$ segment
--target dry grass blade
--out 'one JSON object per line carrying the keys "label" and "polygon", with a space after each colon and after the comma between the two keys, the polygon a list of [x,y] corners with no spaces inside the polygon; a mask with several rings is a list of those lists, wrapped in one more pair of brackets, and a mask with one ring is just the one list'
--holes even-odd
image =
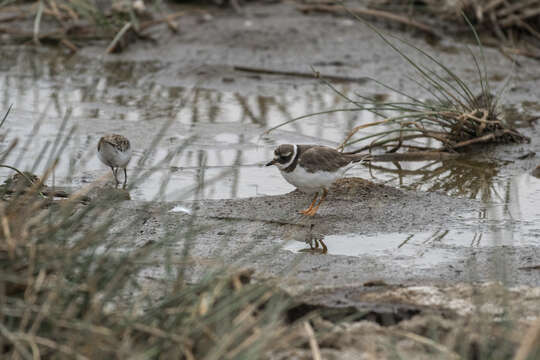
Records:
{"label": "dry grass blade", "polygon": [[513,359],[514,360],[524,360],[536,358],[540,353],[540,320],[537,320],[530,328],[525,335],[518,350]]}
{"label": "dry grass blade", "polygon": [[457,159],[464,156],[460,154],[438,151],[408,151],[410,152],[398,153],[386,153],[382,154],[370,155],[369,162],[377,162],[381,161],[385,162],[406,161],[443,161],[448,160]]}
{"label": "dry grass blade", "polygon": [[360,130],[365,128],[379,125],[387,123],[393,120],[392,118],[387,118],[389,119],[382,120],[361,125],[357,126],[351,130],[344,140],[343,141],[336,149],[342,151],[343,151],[345,146],[350,139]]}
{"label": "dry grass blade", "polygon": [[423,336],[410,332],[403,331],[399,330],[392,330],[391,332],[399,336],[405,337],[421,344],[431,347],[436,350],[446,355],[451,359],[457,360],[462,359],[458,354],[450,350],[443,345]]}
{"label": "dry grass blade", "polygon": [[[390,12],[379,10],[364,8],[351,8],[348,12],[363,16],[370,16],[384,19],[414,27],[433,36],[439,37],[439,35],[434,29],[427,25],[412,19],[395,14]],[[303,12],[324,12],[336,14],[346,14],[342,7],[333,5],[315,4],[317,5],[310,5],[298,6],[297,9]]]}
{"label": "dry grass blade", "polygon": [[305,72],[293,71],[279,70],[267,68],[262,68],[256,67],[235,65],[233,68],[234,70],[243,72],[264,74],[273,75],[280,75],[296,77],[305,78],[309,78],[314,79],[322,77],[337,82],[355,82],[362,83],[366,81],[366,78],[361,78],[345,76],[333,75],[322,75],[316,72]]}
{"label": "dry grass blade", "polygon": [[39,36],[39,32],[42,15],[43,15],[44,7],[43,1],[39,1],[38,4],[38,8],[35,19],[34,23],[33,34],[33,40],[36,45],[40,45]]}
{"label": "dry grass blade", "polygon": [[8,330],[5,326],[0,323],[0,333],[14,345],[18,352],[18,356],[20,356],[24,359],[30,359],[28,360],[34,359],[34,358],[30,352],[20,343],[18,338]]}
{"label": "dry grass blade", "polygon": [[143,31],[153,26],[161,23],[166,22],[170,28],[174,31],[178,31],[177,27],[173,21],[179,17],[183,16],[187,13],[184,11],[180,11],[165,16],[159,19],[154,20],[150,20],[141,24],[139,28],[139,31]]}
{"label": "dry grass blade", "polygon": [[[506,47],[514,47],[520,43],[517,53],[537,59],[538,55],[526,49],[535,43],[538,50],[538,42],[530,41],[539,38],[540,18],[540,1],[536,0],[509,1],[503,0],[473,0],[451,1],[424,0],[425,6],[412,8],[427,16],[436,16],[443,21],[447,21],[453,28],[463,23],[461,14],[465,13],[477,27],[483,30],[484,38],[490,34],[494,36],[490,42],[498,47],[502,44]],[[403,7],[394,7],[391,11],[399,11]]]}
{"label": "dry grass blade", "polygon": [[321,355],[319,346],[316,339],[315,334],[312,327],[311,326],[308,321],[304,321],[303,325],[306,332],[308,336],[309,344],[312,352],[313,360],[322,360],[322,356]]}
{"label": "dry grass blade", "polygon": [[114,52],[123,36],[132,28],[132,23],[128,21],[115,36],[106,50],[107,55],[108,54]]}
{"label": "dry grass blade", "polygon": [[70,41],[66,38],[65,38],[60,41],[60,42],[70,50],[74,53],[78,51],[78,49],[76,45],[75,45]]}

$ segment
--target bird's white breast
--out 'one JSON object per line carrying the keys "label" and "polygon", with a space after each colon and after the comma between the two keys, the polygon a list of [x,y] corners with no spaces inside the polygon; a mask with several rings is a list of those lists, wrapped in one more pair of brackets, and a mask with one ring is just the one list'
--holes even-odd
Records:
{"label": "bird's white breast", "polygon": [[109,166],[125,168],[131,159],[132,153],[131,148],[123,152],[116,149],[108,143],[104,143],[98,152],[98,155],[101,161]]}
{"label": "bird's white breast", "polygon": [[327,188],[334,182],[343,176],[347,170],[346,167],[335,172],[319,171],[312,173],[308,172],[300,166],[296,166],[292,172],[280,171],[285,180],[303,192],[308,193],[313,193],[319,191],[323,188]]}

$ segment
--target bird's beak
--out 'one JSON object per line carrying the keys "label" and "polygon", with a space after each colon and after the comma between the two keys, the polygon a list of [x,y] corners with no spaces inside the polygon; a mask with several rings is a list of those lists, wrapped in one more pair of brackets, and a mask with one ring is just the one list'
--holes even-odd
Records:
{"label": "bird's beak", "polygon": [[265,166],[269,166],[274,165],[277,161],[277,159],[274,159],[272,160],[265,165]]}

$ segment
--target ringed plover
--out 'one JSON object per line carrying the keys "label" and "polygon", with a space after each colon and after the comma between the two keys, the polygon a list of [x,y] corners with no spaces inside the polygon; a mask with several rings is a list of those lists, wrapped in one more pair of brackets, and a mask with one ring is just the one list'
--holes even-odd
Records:
{"label": "ringed plover", "polygon": [[[280,171],[285,180],[304,193],[315,194],[311,204],[307,209],[300,211],[303,215],[313,216],[317,212],[320,205],[327,196],[330,185],[345,175],[346,171],[356,163],[363,161],[369,160],[369,156],[357,154],[352,154],[342,153],[332,148],[326,146],[310,145],[282,144],[277,147],[274,152],[274,158],[266,166],[276,165]],[[316,204],[317,197],[322,190],[322,194],[318,203]]]}

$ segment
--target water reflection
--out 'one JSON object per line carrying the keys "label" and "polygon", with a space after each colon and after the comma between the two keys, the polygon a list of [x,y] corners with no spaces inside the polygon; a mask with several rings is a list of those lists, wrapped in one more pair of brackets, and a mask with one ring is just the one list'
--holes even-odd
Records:
{"label": "water reflection", "polygon": [[[337,112],[307,119],[286,125],[264,138],[259,137],[264,130],[301,115],[348,106],[345,100],[324,86],[304,86],[299,91],[286,87],[272,95],[252,93],[223,92],[201,88],[185,88],[169,65],[160,61],[133,62],[92,60],[80,56],[66,57],[47,49],[27,49],[3,47],[0,57],[0,103],[5,110],[13,102],[14,109],[4,127],[7,144],[16,137],[20,138],[20,146],[5,162],[41,173],[48,166],[46,161],[39,162],[40,154],[50,154],[57,135],[67,136],[72,126],[78,126],[64,149],[64,156],[55,173],[56,183],[77,185],[94,180],[108,171],[95,157],[95,146],[100,136],[109,132],[121,133],[129,137],[135,149],[131,172],[150,145],[153,137],[164,124],[171,121],[171,125],[159,146],[151,152],[144,171],[191,138],[189,145],[168,164],[159,168],[132,192],[133,199],[152,199],[157,196],[172,201],[190,187],[197,190],[192,197],[215,199],[280,194],[293,190],[275,170],[258,166],[271,157],[275,144],[284,142],[338,145],[353,126],[375,120],[369,112]],[[540,220],[536,205],[540,200],[540,180],[526,174],[501,176],[498,163],[476,160],[454,160],[445,162],[379,163],[353,169],[349,175],[373,179],[377,182],[418,190],[435,191],[482,200],[487,206],[478,216],[481,222],[495,221],[498,225],[518,221],[523,230],[497,230],[504,241],[535,230],[529,223]],[[338,90],[353,97],[355,86],[340,83]],[[466,240],[480,245],[487,241],[485,236]],[[163,179],[168,179],[168,188],[159,190]],[[62,129],[62,122],[70,112],[68,123]],[[2,170],[1,175],[6,178],[10,173]]]}
{"label": "water reflection", "polygon": [[457,160],[398,163],[377,163],[371,164],[370,168],[386,175],[384,181],[406,188],[427,191],[439,191],[449,195],[458,196],[463,196],[484,201],[489,201],[496,199],[504,201],[500,193],[502,182],[497,177],[500,165],[492,161],[482,161],[466,159],[455,159]]}
{"label": "water reflection", "polygon": [[[414,233],[406,233],[396,232],[372,234],[359,234],[329,235],[322,237],[328,249],[327,254],[350,256],[358,256],[389,257],[404,263],[412,263],[416,266],[431,266],[447,262],[454,262],[459,259],[455,248],[472,248],[502,246],[540,246],[540,240],[537,236],[532,239],[527,230],[538,232],[534,227],[521,229],[517,227],[509,228],[500,223],[494,226],[472,230],[465,229],[459,230],[441,228],[434,231],[429,231]],[[302,241],[292,240],[285,244],[284,249],[295,252],[302,252],[309,248],[308,244]],[[540,218],[538,210],[532,217]]]}
{"label": "water reflection", "polygon": [[[313,142],[336,145],[356,120],[359,113],[339,113],[328,115],[321,121],[315,118],[285,126],[268,139],[261,139],[260,135],[265,129],[302,114],[345,106],[346,102],[337,95],[316,85],[297,91],[287,89],[273,96],[251,95],[222,92],[200,88],[190,89],[171,83],[165,64],[158,62],[104,62],[83,60],[77,57],[67,58],[47,52],[6,48],[0,79],[3,104],[15,103],[14,110],[6,124],[12,138],[18,137],[32,145],[17,150],[12,156],[22,160],[19,166],[27,169],[45,146],[56,138],[66,113],[71,112],[69,127],[76,125],[78,130],[71,138],[55,174],[57,183],[90,181],[105,170],[92,156],[85,157],[87,162],[77,169],[69,165],[77,162],[86,152],[94,152],[95,143],[102,134],[109,132],[123,133],[133,142],[135,151],[132,165],[136,164],[159,127],[171,119],[173,123],[164,141],[153,153],[150,160],[155,161],[188,138],[196,137],[192,145],[168,166],[160,169],[135,191],[134,198],[150,199],[155,196],[161,180],[165,175],[172,174],[165,197],[169,198],[177,189],[192,186],[199,180],[198,169],[205,165],[207,175],[213,177],[223,173],[224,168],[232,169],[222,179],[204,188],[200,196],[211,198],[241,197],[282,193],[291,189],[276,173],[256,167],[270,156],[273,146],[279,142]],[[44,172],[44,163],[34,169],[39,172]],[[340,90],[347,94],[350,90],[344,85]],[[37,129],[32,136],[31,127]]]}
{"label": "water reflection", "polygon": [[[397,264],[402,266],[429,267],[447,262],[455,262],[460,258],[452,248],[445,248],[440,244],[430,244],[431,241],[439,242],[446,241],[454,246],[454,240],[466,246],[471,242],[464,241],[465,238],[475,236],[471,234],[456,234],[444,231],[433,233],[428,232],[415,234],[393,233],[387,233],[363,235],[359,234],[337,235],[325,236],[324,241],[328,248],[328,254],[348,256],[371,256],[379,259],[389,257]],[[300,241],[290,241],[285,245],[284,249],[295,252],[300,252],[308,246]]]}

